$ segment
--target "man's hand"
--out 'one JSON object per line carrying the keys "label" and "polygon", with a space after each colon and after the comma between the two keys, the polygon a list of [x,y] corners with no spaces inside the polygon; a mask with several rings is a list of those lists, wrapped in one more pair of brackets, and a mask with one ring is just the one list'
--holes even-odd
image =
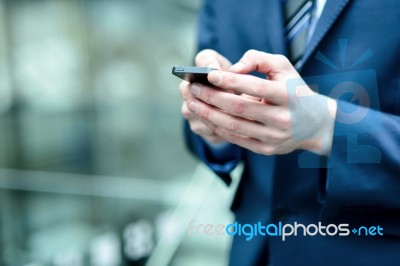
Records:
{"label": "man's hand", "polygon": [[[209,81],[214,85],[225,90],[230,90],[252,96],[256,99],[263,99],[259,102],[245,97],[217,90],[201,85],[191,87],[191,93],[196,99],[187,99],[187,107],[198,117],[209,124],[213,125],[213,131],[224,139],[255,152],[267,155],[288,153],[298,149],[305,149],[321,155],[328,155],[331,149],[334,123],[337,107],[336,101],[325,96],[315,93],[305,84],[296,88],[295,95],[289,95],[286,85],[287,79],[302,79],[288,60],[284,56],[271,54],[250,50],[243,56],[241,60],[227,71],[212,71],[208,76]],[[263,79],[249,75],[243,75],[253,71],[261,72],[267,75],[268,79]],[[312,97],[312,104],[301,104],[301,97]]]}
{"label": "man's hand", "polygon": [[[192,85],[185,81],[180,82],[180,91],[184,102],[183,102],[181,110],[183,116],[188,120],[191,130],[202,137],[207,141],[211,143],[222,143],[227,141],[223,138],[215,133],[216,128],[210,121],[204,120],[198,115],[190,111],[187,106],[188,102],[192,100],[193,96],[190,92],[191,87],[200,86],[197,84]],[[211,50],[203,50],[196,55],[195,62],[196,66],[206,67],[205,66],[223,70],[229,69],[232,65],[232,63],[224,57],[215,51]],[[214,90],[216,89],[204,86],[203,87],[209,90]]]}

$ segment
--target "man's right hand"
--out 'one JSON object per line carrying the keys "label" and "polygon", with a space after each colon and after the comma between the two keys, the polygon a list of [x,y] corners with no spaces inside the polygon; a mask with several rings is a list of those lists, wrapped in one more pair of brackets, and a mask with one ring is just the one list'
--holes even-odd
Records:
{"label": "man's right hand", "polygon": [[[199,116],[189,110],[187,105],[193,97],[190,92],[190,88],[194,86],[201,86],[206,87],[205,85],[199,84],[190,84],[183,80],[180,84],[180,90],[183,100],[181,111],[184,118],[188,120],[191,130],[198,135],[204,138],[207,142],[214,143],[223,143],[227,141],[215,133],[215,126],[212,124],[204,120]],[[215,51],[207,49],[200,52],[196,55],[195,62],[196,66],[205,67],[210,67],[222,70],[227,70],[233,65],[230,61]],[[211,89],[217,89],[216,87]]]}

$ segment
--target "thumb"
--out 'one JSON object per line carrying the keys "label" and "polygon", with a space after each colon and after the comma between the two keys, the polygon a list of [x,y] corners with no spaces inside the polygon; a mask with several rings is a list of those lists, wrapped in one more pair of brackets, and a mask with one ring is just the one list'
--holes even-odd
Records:
{"label": "thumb", "polygon": [[197,54],[195,58],[195,62],[196,66],[206,67],[217,68],[215,69],[225,70],[231,67],[232,63],[226,58],[214,50],[208,49],[206,49],[201,51]]}
{"label": "thumb", "polygon": [[272,54],[267,53],[255,50],[248,50],[243,56],[237,63],[230,68],[230,71],[237,73],[243,74],[255,71],[266,74],[270,79],[272,79],[279,74],[286,74],[285,77],[289,76],[296,77],[298,76],[297,72],[290,62],[285,56]]}

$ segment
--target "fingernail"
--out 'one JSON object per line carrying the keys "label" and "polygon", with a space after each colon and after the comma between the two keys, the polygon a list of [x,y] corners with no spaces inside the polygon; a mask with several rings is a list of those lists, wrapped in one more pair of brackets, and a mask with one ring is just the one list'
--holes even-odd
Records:
{"label": "fingernail", "polygon": [[197,85],[192,85],[190,89],[191,94],[195,96],[199,96],[201,92],[201,88]]}
{"label": "fingernail", "polygon": [[222,73],[221,75],[220,71],[213,71],[208,74],[209,81],[216,86],[219,86],[221,84],[222,78]]}
{"label": "fingernail", "polygon": [[239,61],[230,68],[231,71],[236,71],[234,72],[239,71],[243,68],[244,65],[243,62]]}
{"label": "fingernail", "polygon": [[194,114],[197,110],[197,103],[196,103],[193,101],[192,101],[188,103],[188,106],[189,110],[193,112]]}

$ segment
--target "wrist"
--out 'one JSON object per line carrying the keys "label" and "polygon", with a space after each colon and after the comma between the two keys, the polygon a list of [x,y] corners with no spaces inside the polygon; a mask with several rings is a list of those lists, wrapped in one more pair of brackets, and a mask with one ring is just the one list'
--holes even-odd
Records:
{"label": "wrist", "polygon": [[323,96],[325,102],[326,101],[328,112],[320,112],[325,116],[320,119],[320,124],[317,131],[315,132],[314,136],[310,138],[310,140],[300,143],[300,148],[306,150],[310,151],[319,155],[328,156],[330,155],[332,147],[334,131],[335,122],[337,110],[337,101],[329,97]]}

